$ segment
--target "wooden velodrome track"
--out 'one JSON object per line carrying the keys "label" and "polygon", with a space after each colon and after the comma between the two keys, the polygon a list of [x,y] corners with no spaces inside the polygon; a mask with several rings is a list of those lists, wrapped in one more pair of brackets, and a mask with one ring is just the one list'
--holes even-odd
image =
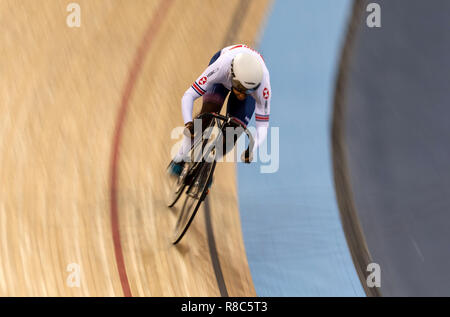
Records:
{"label": "wooden velodrome track", "polygon": [[[209,211],[201,210],[183,241],[175,248],[168,240],[175,220],[174,212],[165,207],[165,172],[175,140],[170,139],[172,128],[182,125],[179,101],[184,91],[205,68],[211,56],[225,44],[244,42],[251,44],[255,40],[270,4],[269,0],[234,1],[226,0],[203,1],[195,0],[77,0],[81,8],[81,28],[69,28],[66,23],[68,1],[0,0],[0,284],[0,296],[255,296],[242,238],[237,199],[234,163],[220,163],[216,171],[215,181],[209,197]],[[80,287],[70,287],[67,281],[70,273],[66,270],[71,262],[80,266]]]}

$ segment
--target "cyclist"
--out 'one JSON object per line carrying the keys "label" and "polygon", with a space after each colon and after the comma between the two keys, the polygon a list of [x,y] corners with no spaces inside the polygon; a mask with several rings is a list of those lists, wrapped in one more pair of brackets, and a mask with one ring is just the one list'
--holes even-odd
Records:
{"label": "cyclist", "polygon": [[[194,134],[194,127],[192,114],[194,101],[199,97],[203,97],[201,113],[220,112],[226,97],[230,93],[227,105],[227,114],[238,119],[247,126],[256,108],[255,118],[257,134],[254,138],[255,142],[254,151],[266,138],[269,121],[271,92],[269,72],[262,57],[258,52],[243,44],[227,46],[215,54],[211,59],[209,65],[206,69],[183,95],[181,105],[185,129],[183,142],[169,169],[171,175],[178,176],[182,173],[183,159],[190,149]],[[247,150],[241,156],[242,161],[250,164],[254,155]],[[201,125],[203,129],[207,126],[208,122],[204,120]]]}

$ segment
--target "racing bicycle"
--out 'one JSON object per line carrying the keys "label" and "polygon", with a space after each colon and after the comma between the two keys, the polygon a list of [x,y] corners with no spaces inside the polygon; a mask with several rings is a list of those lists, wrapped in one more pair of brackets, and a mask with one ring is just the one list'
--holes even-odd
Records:
{"label": "racing bicycle", "polygon": [[184,161],[182,172],[173,182],[168,199],[168,207],[173,207],[184,192],[185,196],[185,200],[180,210],[174,230],[172,238],[172,243],[177,244],[184,236],[192,222],[201,204],[205,199],[209,191],[212,181],[213,174],[216,166],[216,158],[219,150],[224,150],[224,136],[227,136],[226,130],[229,126],[237,131],[234,142],[243,132],[248,136],[249,143],[247,151],[253,151],[254,141],[251,133],[247,129],[245,123],[234,117],[225,116],[215,113],[205,113],[200,115],[195,118],[210,122],[200,135],[195,135],[193,144]]}

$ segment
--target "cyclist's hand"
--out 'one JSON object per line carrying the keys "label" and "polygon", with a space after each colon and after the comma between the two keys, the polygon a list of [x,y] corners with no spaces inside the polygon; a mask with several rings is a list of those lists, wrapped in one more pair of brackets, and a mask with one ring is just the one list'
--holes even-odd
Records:
{"label": "cyclist's hand", "polygon": [[194,137],[194,125],[192,121],[188,122],[185,125],[184,135],[191,138],[192,140]]}
{"label": "cyclist's hand", "polygon": [[253,153],[249,151],[249,148],[246,148],[248,149],[244,151],[241,156],[241,161],[247,164],[251,163],[253,159]]}

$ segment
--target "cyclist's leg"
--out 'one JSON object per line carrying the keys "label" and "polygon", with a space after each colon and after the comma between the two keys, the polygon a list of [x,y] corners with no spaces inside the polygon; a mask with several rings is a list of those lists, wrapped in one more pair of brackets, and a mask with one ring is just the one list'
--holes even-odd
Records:
{"label": "cyclist's leg", "polygon": [[[220,84],[216,84],[203,97],[203,101],[202,108],[199,114],[214,112],[220,113],[222,107],[227,95],[230,92],[224,86]],[[183,141],[176,156],[174,158],[170,170],[171,174],[176,176],[180,175],[182,170],[183,160],[185,156],[191,148],[193,140],[186,136],[183,136]],[[216,61],[221,55],[221,51],[218,51],[211,59],[208,65],[210,65]],[[202,120],[202,133],[209,124],[211,119],[206,118]]]}
{"label": "cyclist's leg", "polygon": [[[199,114],[215,112],[219,114],[223,106],[225,100],[229,92],[229,90],[225,88],[222,84],[214,84],[210,92],[209,90],[203,97],[203,101],[201,110]],[[211,121],[211,118],[204,118],[202,121],[202,132],[208,126]]]}
{"label": "cyclist's leg", "polygon": [[[230,92],[221,84],[216,84],[203,96],[203,100],[202,107],[199,114],[215,112],[220,113],[222,107],[227,95]],[[171,169],[174,175],[178,175],[178,172],[181,171],[181,167],[186,154],[188,153],[192,145],[192,139],[184,135],[182,144],[177,154],[173,160],[176,164]],[[212,118],[203,118],[201,124],[201,131],[203,132],[210,123]],[[197,131],[196,123],[194,121],[194,130]]]}
{"label": "cyclist's leg", "polygon": [[[255,100],[252,96],[248,95],[245,100],[238,100],[234,94],[230,94],[227,105],[227,113],[230,117],[234,117],[240,120],[246,125],[248,125],[253,114],[255,110]],[[223,155],[230,151],[234,146],[237,140],[243,131],[236,131],[239,133],[234,134],[233,140],[227,140],[224,137],[224,148]]]}
{"label": "cyclist's leg", "polygon": [[238,118],[239,120],[248,125],[253,114],[255,110],[255,106],[256,102],[254,98],[249,94],[243,101],[238,100],[234,94],[230,94],[230,97],[227,104],[227,113],[232,117]]}
{"label": "cyclist's leg", "polygon": [[[229,92],[229,90],[225,88],[222,84],[215,84],[211,90],[206,93],[203,97],[203,101],[201,110],[199,115],[206,113],[220,113],[223,106],[225,100]],[[212,118],[203,118],[201,122],[201,126],[202,134],[209,125],[210,125]],[[212,177],[208,184],[208,190],[212,184]],[[194,121],[194,130],[197,130],[195,126],[196,123]]]}

